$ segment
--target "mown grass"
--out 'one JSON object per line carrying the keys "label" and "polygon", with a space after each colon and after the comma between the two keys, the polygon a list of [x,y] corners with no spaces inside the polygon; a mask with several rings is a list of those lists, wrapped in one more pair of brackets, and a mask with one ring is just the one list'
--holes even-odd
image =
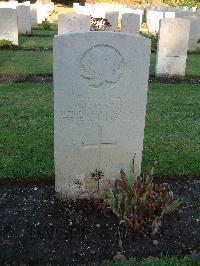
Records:
{"label": "mown grass", "polygon": [[200,114],[200,85],[178,84],[158,84],[151,84],[148,96],[148,100],[145,133],[143,159],[143,169],[145,169],[153,163],[153,161],[158,161],[157,176],[175,177],[200,176]]}
{"label": "mown grass", "polygon": [[[52,177],[54,174],[53,151],[53,86],[50,84],[37,84],[26,83],[22,84],[0,84],[0,110],[1,114],[0,135],[0,156],[1,160],[0,165],[0,177],[8,179],[31,179],[36,180],[42,177]],[[151,84],[148,96],[148,103],[146,124],[144,146],[144,152],[143,169],[147,169],[156,159],[158,162],[157,177],[169,177],[200,176],[200,103],[200,90],[199,85],[189,85]]]}
{"label": "mown grass", "polygon": [[[188,54],[186,65],[186,76],[189,77],[200,77],[200,53],[190,53],[192,54]],[[150,70],[150,75],[155,75],[156,57],[156,53],[152,53],[151,56],[151,60],[150,67],[149,72]]]}
{"label": "mown grass", "polygon": [[52,176],[54,172],[53,161],[53,103],[52,86],[47,84],[35,84],[28,83],[19,85],[1,84],[0,87],[0,110],[1,115],[0,132],[0,177],[8,177],[17,179],[21,176],[24,180],[27,177],[33,177],[34,180],[44,176]]}
{"label": "mown grass", "polygon": [[145,260],[135,262],[135,261],[119,262],[112,262],[106,261],[101,263],[100,265],[103,266],[200,266],[200,261],[196,260],[188,260],[181,258],[165,258],[161,259],[143,259]]}
{"label": "mown grass", "polygon": [[42,26],[41,25],[36,29],[32,30],[32,32],[30,36],[20,35],[19,38],[19,44],[21,47],[36,48],[34,47],[49,48],[53,48],[53,38],[56,34],[57,36],[57,25],[51,25],[51,26],[50,30],[44,30]]}
{"label": "mown grass", "polygon": [[[13,74],[11,73],[20,74],[52,74],[53,70],[53,51],[38,51],[6,50],[0,50],[0,74]],[[189,54],[188,56],[186,72],[186,76],[191,77],[200,77],[200,54]],[[155,75],[156,54],[153,53],[151,56],[150,75]],[[24,38],[30,38],[29,36]],[[31,43],[31,38],[30,41]]]}
{"label": "mown grass", "polygon": [[[52,51],[36,51],[0,50],[0,74],[11,74],[13,73],[18,74],[51,74],[53,70]],[[19,40],[19,46],[27,48],[53,48],[53,38],[57,33],[58,25],[51,24],[50,30],[44,30],[41,24],[38,29],[32,30],[32,34],[30,36],[26,36],[20,35]],[[188,54],[186,73],[186,76],[191,77],[200,77],[200,52],[195,54]],[[156,54],[152,52],[151,56],[150,75],[155,75]]]}
{"label": "mown grass", "polygon": [[0,74],[51,74],[52,72],[52,60],[53,55],[52,52],[46,51],[26,51],[0,50]]}

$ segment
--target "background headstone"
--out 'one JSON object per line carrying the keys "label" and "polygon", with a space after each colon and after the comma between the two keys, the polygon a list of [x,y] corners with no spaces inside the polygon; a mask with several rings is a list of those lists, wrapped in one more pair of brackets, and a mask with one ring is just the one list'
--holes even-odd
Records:
{"label": "background headstone", "polygon": [[159,30],[160,20],[163,19],[164,15],[165,14],[161,11],[148,11],[147,16],[147,22],[149,33],[157,33]]}
{"label": "background headstone", "polygon": [[140,30],[140,16],[137,14],[129,13],[125,13],[127,14],[122,14],[121,27],[121,31],[125,33],[134,34],[138,34]]}
{"label": "background headstone", "polygon": [[33,4],[30,4],[31,19],[31,27],[34,28],[38,28],[38,24],[37,13],[37,5]]}
{"label": "background headstone", "polygon": [[58,34],[61,34],[69,32],[74,32],[89,31],[90,29],[90,23],[91,19],[90,16],[86,15],[79,14],[73,13],[69,13],[67,14],[59,14],[58,21]]}
{"label": "background headstone", "polygon": [[189,36],[190,22],[186,20],[181,18],[175,19],[162,19],[160,24],[159,38],[157,55],[156,70],[156,76],[185,76],[186,61],[187,57],[187,52]]}
{"label": "background headstone", "polygon": [[5,39],[13,42],[13,44],[18,45],[18,31],[17,20],[17,16],[16,9],[6,8],[0,8],[0,40]]}
{"label": "background headstone", "polygon": [[119,12],[117,11],[106,11],[105,13],[105,17],[110,25],[109,26],[107,29],[109,31],[118,32],[118,26]]}
{"label": "background headstone", "polygon": [[17,11],[18,26],[18,30],[20,34],[30,34],[31,32],[31,19],[30,6],[21,4],[20,4],[16,7]]}
{"label": "background headstone", "polygon": [[193,16],[185,18],[190,21],[190,31],[189,36],[188,49],[189,51],[193,51],[196,50],[198,44],[198,40],[200,40],[200,17],[198,16]]}

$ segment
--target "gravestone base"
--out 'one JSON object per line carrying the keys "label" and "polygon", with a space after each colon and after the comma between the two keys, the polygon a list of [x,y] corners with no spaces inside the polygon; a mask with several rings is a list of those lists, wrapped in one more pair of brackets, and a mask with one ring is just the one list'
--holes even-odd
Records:
{"label": "gravestone base", "polygon": [[156,77],[167,77],[171,78],[176,77],[183,77],[185,76],[186,60],[188,58],[184,57],[162,57],[164,58],[160,58],[157,64],[156,71]]}

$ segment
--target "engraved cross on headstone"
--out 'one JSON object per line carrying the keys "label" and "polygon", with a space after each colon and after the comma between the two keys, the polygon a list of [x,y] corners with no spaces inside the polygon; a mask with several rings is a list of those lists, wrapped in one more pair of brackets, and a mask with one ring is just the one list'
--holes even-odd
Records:
{"label": "engraved cross on headstone", "polygon": [[98,126],[97,129],[98,134],[97,139],[97,143],[86,143],[82,142],[83,148],[96,148],[97,150],[97,163],[96,161],[97,169],[100,170],[101,170],[101,165],[102,149],[105,148],[113,148],[117,146],[117,142],[108,141],[104,141],[102,135],[102,131],[103,127],[102,126]]}

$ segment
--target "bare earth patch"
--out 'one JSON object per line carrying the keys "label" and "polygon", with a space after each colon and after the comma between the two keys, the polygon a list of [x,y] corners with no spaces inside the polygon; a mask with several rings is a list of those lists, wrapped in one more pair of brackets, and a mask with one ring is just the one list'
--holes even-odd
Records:
{"label": "bare earth patch", "polygon": [[[36,184],[2,184],[0,187],[0,217],[1,221],[0,230],[0,265],[16,263],[30,265],[68,265],[86,263],[87,265],[107,259],[112,260],[119,250],[119,245],[117,231],[117,226],[118,222],[112,214],[103,215],[98,212],[91,201],[63,202],[55,198],[53,184]],[[127,259],[132,258],[138,259],[142,258],[153,257],[158,258],[166,256],[191,256],[191,254],[199,254],[200,232],[200,180],[186,181],[182,182],[173,180],[169,182],[176,197],[180,198],[183,202],[180,210],[164,217],[160,231],[154,235],[136,234],[130,234],[123,242],[124,254]]]}

